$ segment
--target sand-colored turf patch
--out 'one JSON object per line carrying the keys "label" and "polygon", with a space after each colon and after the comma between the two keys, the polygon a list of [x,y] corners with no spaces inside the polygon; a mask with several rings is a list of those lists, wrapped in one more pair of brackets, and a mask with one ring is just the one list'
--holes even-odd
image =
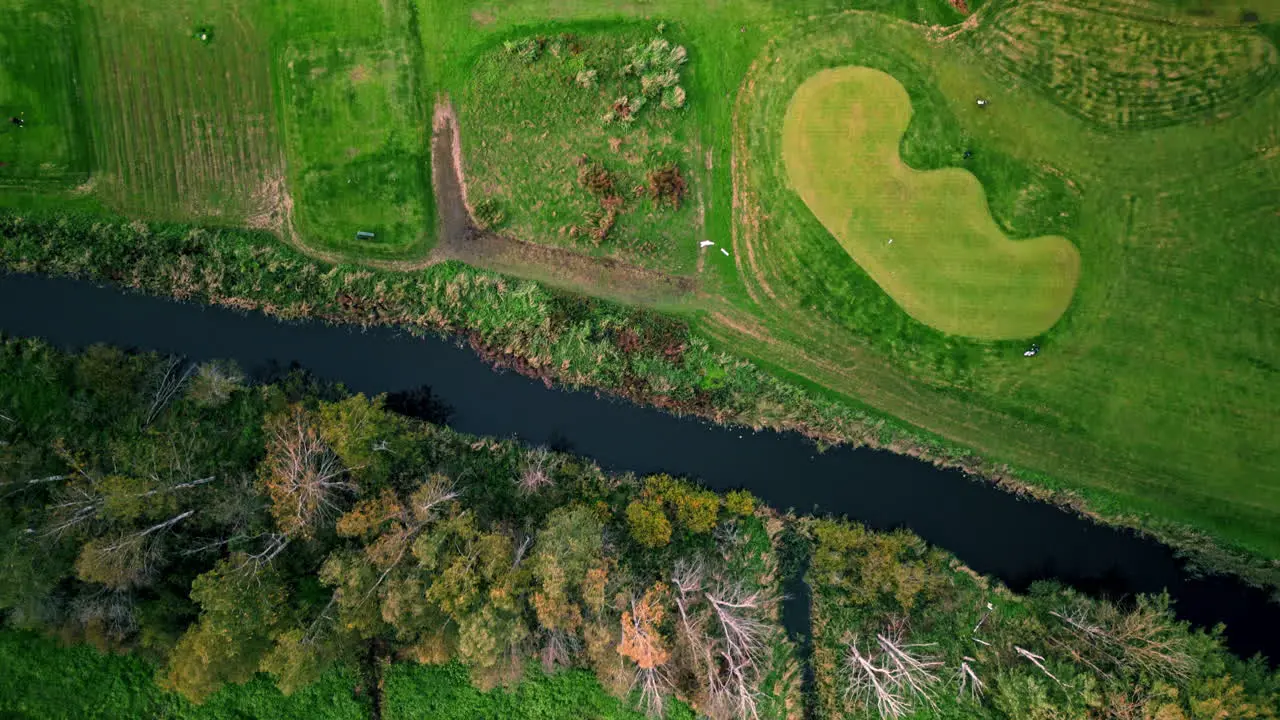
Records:
{"label": "sand-colored turf patch", "polygon": [[1068,307],[1079,276],[1079,253],[1073,244],[1059,235],[1012,241],[992,220],[981,184],[969,171],[955,168],[918,172],[902,163],[898,147],[911,115],[911,103],[903,85],[885,72],[863,67],[846,67],[821,71],[801,85],[790,102],[783,127],[783,156],[790,182],[816,216],[857,263],[912,317],[946,333],[988,339],[1008,339],[1034,336],[1050,328]]}

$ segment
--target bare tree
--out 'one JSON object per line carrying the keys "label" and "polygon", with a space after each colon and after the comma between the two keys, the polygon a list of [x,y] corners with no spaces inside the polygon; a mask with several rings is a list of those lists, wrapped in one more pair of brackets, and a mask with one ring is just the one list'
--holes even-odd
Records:
{"label": "bare tree", "polygon": [[255,574],[260,572],[272,563],[290,544],[290,538],[285,534],[276,532],[260,533],[253,539],[264,538],[265,540],[256,552],[244,553],[240,569]]}
{"label": "bare tree", "polygon": [[845,666],[846,696],[867,707],[875,706],[881,717],[896,718],[913,712],[919,703],[935,708],[934,691],[939,679],[936,673],[943,663],[937,658],[922,652],[933,644],[910,644],[903,642],[904,626],[898,623],[888,631],[876,634],[876,642],[872,649],[865,651],[859,647],[856,635],[847,645]]}
{"label": "bare tree", "polygon": [[540,658],[544,671],[549,674],[559,667],[568,666],[578,649],[579,644],[577,637],[572,633],[564,630],[557,629],[544,631],[540,654]]}
{"label": "bare tree", "polygon": [[97,518],[105,504],[105,499],[94,480],[82,480],[71,484],[64,488],[56,502],[49,507],[48,522],[45,532],[46,535],[58,537]]}
{"label": "bare tree", "polygon": [[898,718],[907,714],[911,707],[909,700],[903,694],[899,685],[895,682],[891,672],[880,664],[872,652],[862,652],[856,636],[847,644],[845,668],[846,697],[853,700],[863,707],[875,707],[882,718]]}
{"label": "bare tree", "polygon": [[97,626],[107,636],[118,641],[125,639],[137,629],[137,622],[134,612],[133,596],[128,591],[99,588],[94,592],[76,597],[71,604],[71,617],[83,627]]}
{"label": "bare tree", "polygon": [[42,485],[67,480],[71,476],[59,474],[37,478],[33,478],[0,482],[0,488],[11,488],[8,492],[0,496],[0,498],[6,498],[32,488]]}
{"label": "bare tree", "polygon": [[261,465],[266,490],[272,501],[272,510],[283,533],[308,537],[316,523],[334,518],[340,512],[336,501],[339,496],[358,493],[358,487],[348,479],[348,470],[343,467],[337,455],[323,440],[308,420],[303,409],[295,405],[287,415],[275,417],[268,425],[268,455]]}
{"label": "bare tree", "polygon": [[144,422],[144,426],[149,426],[154,422],[187,382],[195,371],[197,366],[187,364],[184,359],[176,356],[169,356],[165,361],[163,365],[157,368],[156,377],[153,383],[152,401]]}
{"label": "bare tree", "polygon": [[528,494],[534,494],[553,483],[552,474],[554,467],[554,456],[546,447],[538,447],[526,454],[522,462],[520,474],[516,482],[521,491]]}
{"label": "bare tree", "polygon": [[704,593],[711,608],[716,629],[717,652],[722,668],[711,688],[711,711],[718,711],[737,718],[758,718],[760,664],[768,650],[767,642],[773,628],[762,620],[764,609],[774,600],[762,590],[748,592],[738,585],[732,585],[715,592]]}
{"label": "bare tree", "polygon": [[671,580],[677,612],[676,635],[679,647],[693,666],[691,670],[706,691],[706,702],[701,711],[715,720],[755,718],[759,716],[759,683],[763,673],[762,666],[769,653],[768,643],[775,629],[765,618],[776,598],[764,590],[748,591],[741,586],[710,575],[700,561],[681,560],[676,563]]}
{"label": "bare tree", "polygon": [[666,695],[672,690],[670,682],[660,667],[642,668],[637,666],[632,684],[632,690],[639,688],[640,696],[640,706],[643,711],[652,716],[660,718],[664,716]]}
{"label": "bare tree", "polygon": [[1127,614],[1107,602],[1091,612],[1083,609],[1056,611],[1049,613],[1060,620],[1071,635],[1072,655],[1085,661],[1101,673],[1106,674],[1095,662],[1122,670],[1136,670],[1174,681],[1185,681],[1193,674],[1196,664],[1183,639],[1169,631],[1167,619],[1159,608],[1143,603]]}

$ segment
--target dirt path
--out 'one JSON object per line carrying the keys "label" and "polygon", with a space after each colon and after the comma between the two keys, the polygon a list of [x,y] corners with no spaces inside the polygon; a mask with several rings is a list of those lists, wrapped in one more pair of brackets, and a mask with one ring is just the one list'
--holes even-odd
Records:
{"label": "dirt path", "polygon": [[295,230],[292,215],[292,202],[281,183],[276,211],[259,221],[258,227],[276,230],[286,242],[311,257],[334,264],[358,264],[382,270],[410,272],[449,260],[457,260],[480,268],[531,279],[551,285],[622,301],[649,305],[676,303],[694,296],[697,288],[695,278],[671,275],[631,265],[612,258],[598,258],[555,247],[522,241],[477,227],[471,213],[463,167],[459,127],[455,112],[447,98],[439,98],[434,112],[431,159],[433,184],[438,214],[438,243],[424,259],[397,261],[353,258],[307,245]]}
{"label": "dirt path", "polygon": [[676,301],[695,292],[696,284],[692,277],[675,276],[631,265],[612,258],[598,258],[551,246],[527,242],[476,227],[472,217],[463,170],[458,122],[453,108],[446,98],[437,102],[433,120],[432,175],[436,198],[440,235],[436,246],[424,264],[453,260],[500,272],[529,278],[553,285],[623,300],[648,304]]}

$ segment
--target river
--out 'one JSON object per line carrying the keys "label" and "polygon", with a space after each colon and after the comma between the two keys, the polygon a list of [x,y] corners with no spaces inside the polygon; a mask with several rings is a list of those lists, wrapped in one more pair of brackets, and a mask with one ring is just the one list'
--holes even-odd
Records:
{"label": "river", "polygon": [[426,387],[451,410],[447,424],[464,433],[515,438],[590,457],[609,470],[688,475],[717,490],[745,487],[776,508],[847,516],[876,529],[909,528],[927,541],[949,551],[977,572],[994,575],[1017,591],[1040,579],[1055,579],[1088,592],[1115,597],[1168,590],[1180,617],[1205,628],[1225,622],[1230,649],[1245,657],[1257,652],[1280,659],[1280,605],[1269,603],[1266,594],[1225,577],[1192,578],[1169,548],[1127,531],[1100,526],[1053,506],[1016,497],[954,470],[943,470],[913,458],[870,449],[838,448],[822,453],[798,434],[724,427],[578,391],[557,390],[513,373],[496,373],[468,348],[443,339],[418,337],[386,328],[365,330],[312,322],[282,322],[260,315],[140,295],[76,280],[0,274],[0,334],[44,338],[59,348],[73,350],[95,343],[182,355],[196,361],[229,357],[253,376],[295,363],[325,380],[341,382],[353,391],[370,394],[414,391]]}

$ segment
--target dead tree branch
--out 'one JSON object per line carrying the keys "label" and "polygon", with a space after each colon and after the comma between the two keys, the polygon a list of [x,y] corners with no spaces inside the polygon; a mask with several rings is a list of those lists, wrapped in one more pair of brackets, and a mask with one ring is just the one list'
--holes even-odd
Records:
{"label": "dead tree branch", "polygon": [[985,684],[977,675],[970,664],[977,661],[966,656],[963,660],[958,671],[958,686],[957,699],[961,700],[967,698],[974,702],[980,702],[985,692]]}
{"label": "dead tree branch", "polygon": [[196,365],[186,364],[184,359],[171,355],[167,360],[163,373],[156,381],[151,404],[143,426],[150,426],[159,416],[186,383],[196,370]]}
{"label": "dead tree branch", "polygon": [[1043,673],[1061,686],[1065,686],[1057,677],[1050,672],[1044,664],[1044,657],[1033,653],[1019,646],[1014,646],[1015,651],[1034,665]]}

